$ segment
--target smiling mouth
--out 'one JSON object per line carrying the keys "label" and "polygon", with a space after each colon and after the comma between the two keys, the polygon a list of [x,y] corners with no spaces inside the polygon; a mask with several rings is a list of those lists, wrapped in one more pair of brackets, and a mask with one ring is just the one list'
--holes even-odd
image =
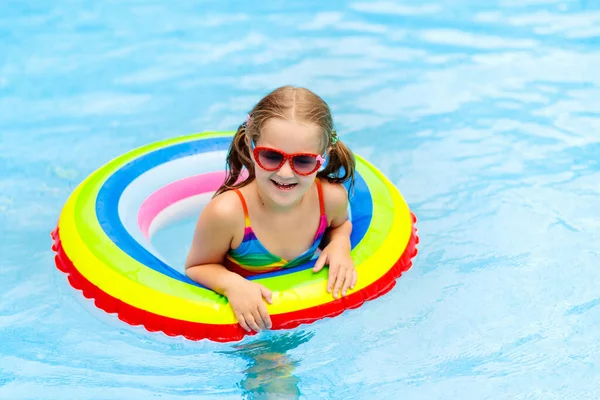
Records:
{"label": "smiling mouth", "polygon": [[297,184],[298,183],[286,184],[280,183],[273,180],[270,181],[279,189],[282,190],[290,190],[296,186]]}

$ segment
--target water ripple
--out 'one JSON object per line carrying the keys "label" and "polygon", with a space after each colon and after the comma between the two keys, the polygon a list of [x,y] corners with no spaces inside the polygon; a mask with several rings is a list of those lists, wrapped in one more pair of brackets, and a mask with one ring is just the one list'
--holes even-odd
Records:
{"label": "water ripple", "polygon": [[[0,398],[79,398],[236,398],[279,394],[293,398],[522,399],[597,399],[598,346],[599,215],[600,87],[599,6],[591,1],[503,0],[476,3],[457,0],[450,2],[339,1],[286,4],[259,1],[250,8],[225,3],[187,2],[167,5],[163,2],[8,2],[0,19],[0,151],[0,394]],[[353,150],[372,161],[399,188],[419,218],[420,255],[390,293],[360,308],[291,332],[267,332],[237,344],[194,343],[130,327],[101,312],[71,289],[54,267],[48,236],[66,199],[83,177],[119,154],[152,141],[209,129],[235,129],[255,102],[268,91],[281,84],[307,85],[323,96],[333,109],[336,129]],[[174,260],[180,260],[188,247],[191,224],[163,231],[163,246]]]}

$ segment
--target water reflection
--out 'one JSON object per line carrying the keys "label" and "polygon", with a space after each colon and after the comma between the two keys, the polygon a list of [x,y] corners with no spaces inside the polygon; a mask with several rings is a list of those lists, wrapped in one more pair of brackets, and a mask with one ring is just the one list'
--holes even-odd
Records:
{"label": "water reflection", "polygon": [[314,332],[293,331],[285,334],[273,333],[266,333],[267,337],[234,346],[234,350],[220,353],[241,358],[248,362],[243,378],[237,385],[244,390],[245,399],[298,399],[301,393],[299,387],[300,379],[293,373],[302,360],[298,356],[294,356],[288,353],[302,344],[306,343],[314,336]]}

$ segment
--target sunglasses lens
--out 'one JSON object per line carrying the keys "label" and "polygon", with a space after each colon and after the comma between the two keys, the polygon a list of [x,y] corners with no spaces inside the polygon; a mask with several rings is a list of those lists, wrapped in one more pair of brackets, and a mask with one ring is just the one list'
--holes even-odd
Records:
{"label": "sunglasses lens", "polygon": [[277,152],[269,150],[261,150],[259,153],[259,158],[258,160],[262,167],[266,169],[277,169],[283,161],[283,156]]}
{"label": "sunglasses lens", "polygon": [[306,155],[301,155],[293,157],[293,163],[296,170],[301,173],[312,173],[316,169],[317,165],[317,160],[315,157]]}

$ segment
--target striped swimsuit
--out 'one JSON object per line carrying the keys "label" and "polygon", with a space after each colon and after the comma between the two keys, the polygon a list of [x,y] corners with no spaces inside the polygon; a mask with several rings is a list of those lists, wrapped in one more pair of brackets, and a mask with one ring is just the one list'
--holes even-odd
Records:
{"label": "striped swimsuit", "polygon": [[328,226],[327,218],[325,214],[321,183],[319,179],[316,179],[320,210],[320,222],[311,247],[303,253],[292,260],[288,261],[272,254],[267,250],[257,238],[252,229],[245,199],[239,190],[234,189],[241,201],[243,207],[245,218],[245,228],[243,240],[239,246],[235,249],[230,249],[226,256],[225,265],[230,271],[237,273],[245,277],[257,274],[276,271],[297,266],[307,262],[317,256],[317,250],[319,245]]}

